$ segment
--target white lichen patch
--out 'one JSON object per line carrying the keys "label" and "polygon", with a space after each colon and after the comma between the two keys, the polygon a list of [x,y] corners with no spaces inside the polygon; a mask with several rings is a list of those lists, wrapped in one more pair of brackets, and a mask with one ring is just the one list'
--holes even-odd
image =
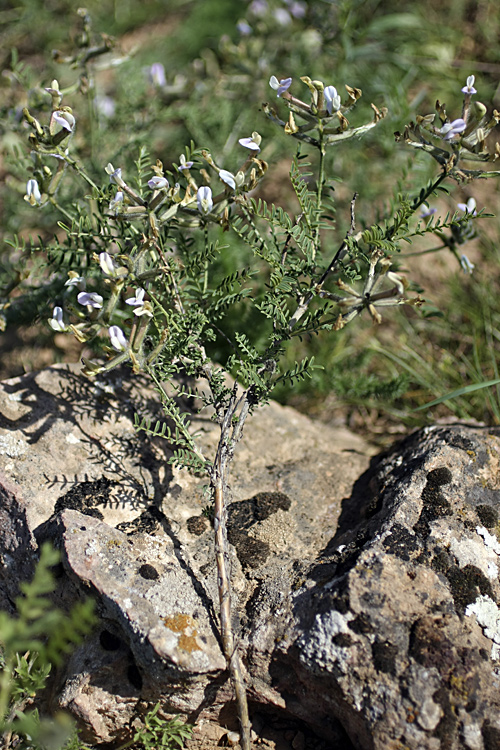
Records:
{"label": "white lichen patch", "polygon": [[446,525],[444,519],[440,519],[434,523],[432,531],[433,536],[438,539],[440,543],[446,545],[454,556],[461,569],[468,565],[473,565],[492,581],[498,578],[500,565],[500,544],[497,538],[488,532],[484,526],[476,526],[476,534],[470,537],[470,532],[458,532]]}
{"label": "white lichen patch", "polygon": [[12,435],[7,434],[0,436],[0,455],[6,455],[11,458],[18,458],[24,455],[28,449],[28,444],[23,440]]}
{"label": "white lichen patch", "polygon": [[500,658],[500,611],[496,603],[488,595],[480,595],[473,603],[468,605],[465,610],[465,616],[475,615],[478,623],[481,627],[485,636],[493,641],[491,656],[492,659],[497,660]]}
{"label": "white lichen patch", "polygon": [[70,444],[76,444],[80,442],[80,439],[72,433],[69,433],[66,437],[66,442]]}
{"label": "white lichen patch", "polygon": [[495,535],[490,534],[486,528],[482,526],[477,526],[476,530],[479,535],[483,537],[485,545],[493,550],[496,554],[500,556],[500,543]]}
{"label": "white lichen patch", "polygon": [[493,579],[497,577],[498,571],[496,565],[498,558],[497,554],[491,549],[486,547],[482,539],[478,538],[472,538],[465,536],[460,536],[460,538],[454,536],[449,539],[449,550],[455,557],[461,569],[468,565],[473,565],[481,570],[488,578]]}

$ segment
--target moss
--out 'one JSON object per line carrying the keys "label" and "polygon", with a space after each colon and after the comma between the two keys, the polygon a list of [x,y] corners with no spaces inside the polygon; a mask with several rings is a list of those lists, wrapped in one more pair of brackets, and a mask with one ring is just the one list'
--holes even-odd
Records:
{"label": "moss", "polygon": [[105,505],[109,502],[110,494],[114,484],[112,481],[105,477],[98,480],[78,483],[56,501],[54,508],[54,513],[58,513],[64,509],[69,509],[76,510],[84,514],[92,516],[102,520],[104,515],[97,509],[96,505]]}
{"label": "moss", "polygon": [[422,510],[419,519],[413,528],[416,533],[425,538],[430,534],[430,522],[439,517],[450,515],[452,512],[450,504],[441,492],[441,487],[451,483],[452,479],[452,475],[450,471],[447,467],[439,467],[429,472],[427,476],[427,480],[421,496],[423,504]]}
{"label": "moss", "polygon": [[208,519],[203,515],[189,517],[187,521],[187,527],[189,532],[195,536],[199,536],[204,533],[204,531],[208,529],[209,525]]}
{"label": "moss", "polygon": [[376,670],[394,676],[396,673],[396,659],[398,652],[398,647],[386,641],[375,641],[372,645],[372,653],[373,663]]}
{"label": "moss", "polygon": [[143,578],[147,580],[156,580],[159,578],[159,574],[155,567],[149,564],[142,564],[138,570],[138,574]]}
{"label": "moss", "polygon": [[482,525],[489,529],[494,527],[498,525],[499,519],[499,515],[497,510],[491,506],[487,505],[480,504],[475,507],[476,512],[480,521]]}
{"label": "moss", "polygon": [[473,603],[478,598],[479,594],[486,595],[495,600],[492,588],[490,582],[480,569],[470,564],[460,568],[457,566],[451,566],[445,574],[449,582],[451,591],[457,611],[461,614],[469,604]]}

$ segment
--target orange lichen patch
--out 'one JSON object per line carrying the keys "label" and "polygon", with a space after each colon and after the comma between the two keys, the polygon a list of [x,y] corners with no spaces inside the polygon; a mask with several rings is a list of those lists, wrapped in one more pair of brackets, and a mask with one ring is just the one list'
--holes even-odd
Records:
{"label": "orange lichen patch", "polygon": [[169,617],[164,617],[163,622],[172,632],[179,633],[178,647],[189,653],[200,649],[197,640],[197,635],[196,622],[192,616],[187,614],[179,613]]}

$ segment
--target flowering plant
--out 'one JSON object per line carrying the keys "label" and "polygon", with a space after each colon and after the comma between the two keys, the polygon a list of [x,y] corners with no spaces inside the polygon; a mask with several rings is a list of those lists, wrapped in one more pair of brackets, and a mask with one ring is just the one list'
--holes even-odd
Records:
{"label": "flowering plant", "polygon": [[[376,223],[357,228],[357,195],[352,196],[347,232],[340,236],[332,218],[328,150],[341,148],[345,141],[363,136],[384,121],[387,111],[372,104],[370,117],[354,126],[362,89],[302,76],[308,99],[296,97],[293,77],[269,79],[273,102],[262,105],[265,116],[296,146],[290,169],[290,183],[301,210],[296,215],[256,197],[269,167],[264,159],[266,143],[258,131],[237,133],[229,165],[208,149],[190,144],[176,162],[152,157],[144,144],[140,147],[134,175],[104,159],[98,179],[73,150],[80,115],[64,103],[68,95],[55,79],[46,91],[51,99],[50,114],[35,115],[29,107],[24,110],[32,162],[24,198],[35,211],[50,207],[59,212],[64,239],[57,238],[57,251],[48,256],[51,309],[45,316],[54,332],[72,334],[85,346],[84,373],[92,378],[128,363],[134,372],[146,372],[155,381],[167,420],[155,424],[137,417],[137,428],[172,441],[172,464],[205,474],[210,487],[220,603],[221,641],[237,697],[244,750],[250,747],[250,728],[243,671],[233,630],[225,518],[229,495],[228,477],[232,459],[250,413],[266,402],[281,382],[295,383],[311,376],[317,366],[310,355],[288,367],[282,363],[291,340],[321,332],[333,335],[364,313],[378,326],[388,306],[420,306],[423,301],[394,261],[403,243],[427,234],[439,237],[443,247],[456,251],[482,213],[471,204],[443,220],[426,211],[412,223],[447,178],[463,182],[500,173],[468,169],[467,161],[494,162],[500,152],[488,153],[484,139],[500,118],[496,111],[488,118],[484,105],[473,103],[475,77],[467,78],[461,116],[449,122],[444,106],[438,104],[438,127],[433,114],[419,117],[396,138],[431,155],[438,164],[438,175],[413,198],[401,195],[398,206]],[[196,396],[220,427],[219,443],[213,456],[205,456],[190,429],[190,414],[182,412],[175,395]],[[68,172],[75,176],[89,195],[65,203],[63,187]],[[238,242],[247,248],[246,262],[226,272],[226,262]],[[163,92],[167,86],[164,69],[156,65],[149,70],[150,85]],[[302,149],[308,149],[316,160],[315,173],[308,172]],[[251,314],[260,335],[251,338],[245,318]],[[463,253],[459,260],[467,273],[473,266]],[[301,13],[301,3],[294,3],[289,14]],[[254,16],[260,14],[259,3],[252,3]]]}

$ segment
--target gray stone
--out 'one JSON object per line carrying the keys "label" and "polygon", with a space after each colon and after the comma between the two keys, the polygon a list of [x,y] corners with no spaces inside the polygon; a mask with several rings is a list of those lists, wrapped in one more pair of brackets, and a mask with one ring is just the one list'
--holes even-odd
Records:
{"label": "gray stone", "polygon": [[[255,736],[274,736],[272,722],[284,718],[289,724],[274,746],[353,750],[490,750],[500,746],[500,620],[499,431],[455,425],[424,429],[378,458],[361,439],[342,429],[319,424],[273,403],[250,418],[231,473],[232,500],[228,519],[236,629],[246,671]],[[123,737],[158,699],[167,715],[178,713],[199,724],[189,747],[209,749],[224,740],[216,722],[231,732],[237,727],[232,696],[218,642],[216,577],[211,526],[204,514],[204,480],[166,465],[172,446],[134,431],[134,411],[160,418],[153,390],[139,377],[92,382],[80,378],[74,368],[51,369],[0,384],[0,473],[4,519],[11,518],[1,538],[3,558],[20,579],[31,572],[37,543],[49,538],[62,549],[66,575],[56,596],[66,605],[86,591],[95,597],[101,621],[97,629],[73,655],[54,688],[54,704],[67,707],[80,720],[87,741],[106,743]],[[213,455],[219,428],[203,415],[192,417],[206,455]],[[0,583],[8,606],[17,581],[4,574]]]}

